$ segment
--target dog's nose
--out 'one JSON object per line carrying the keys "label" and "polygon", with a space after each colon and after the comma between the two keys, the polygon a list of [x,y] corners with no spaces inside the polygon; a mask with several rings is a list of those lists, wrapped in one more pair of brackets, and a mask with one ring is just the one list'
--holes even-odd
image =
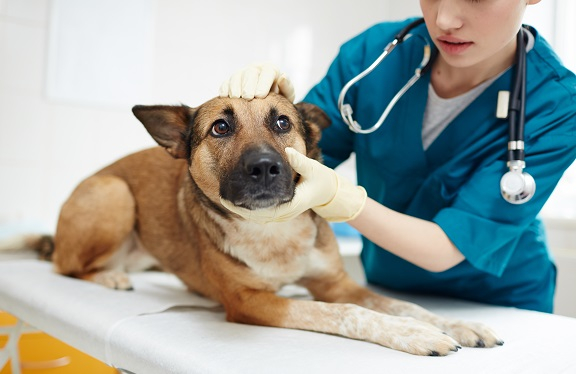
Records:
{"label": "dog's nose", "polygon": [[269,155],[263,155],[256,157],[251,158],[253,159],[246,160],[245,169],[248,176],[254,181],[258,182],[262,182],[266,184],[270,183],[276,177],[281,174],[281,170],[282,166],[281,160],[277,159]]}
{"label": "dog's nose", "polygon": [[264,152],[260,151],[252,151],[245,154],[244,163],[244,171],[250,180],[257,183],[263,183],[264,185],[268,185],[274,181],[282,172],[283,165],[281,156],[275,152]]}

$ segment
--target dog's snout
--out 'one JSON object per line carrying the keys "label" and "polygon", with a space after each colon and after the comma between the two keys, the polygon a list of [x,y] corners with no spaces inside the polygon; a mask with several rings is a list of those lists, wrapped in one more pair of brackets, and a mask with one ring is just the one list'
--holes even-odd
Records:
{"label": "dog's snout", "polygon": [[280,152],[275,148],[269,145],[262,144],[243,150],[237,162],[223,178],[220,187],[220,196],[236,205],[251,209],[265,208],[290,201],[294,194],[295,183],[290,165],[284,160]]}

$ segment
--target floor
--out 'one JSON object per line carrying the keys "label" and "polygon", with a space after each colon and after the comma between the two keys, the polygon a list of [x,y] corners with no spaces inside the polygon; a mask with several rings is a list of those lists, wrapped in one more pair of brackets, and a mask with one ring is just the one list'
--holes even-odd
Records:
{"label": "floor", "polygon": [[[22,374],[118,374],[117,370],[50,336],[41,332],[26,332],[22,336],[19,342],[19,346]],[[16,318],[4,312],[0,311],[0,326],[8,326],[16,323]],[[4,368],[0,368],[0,374],[12,374],[9,362]],[[7,341],[7,337],[0,335],[0,348],[4,346]]]}

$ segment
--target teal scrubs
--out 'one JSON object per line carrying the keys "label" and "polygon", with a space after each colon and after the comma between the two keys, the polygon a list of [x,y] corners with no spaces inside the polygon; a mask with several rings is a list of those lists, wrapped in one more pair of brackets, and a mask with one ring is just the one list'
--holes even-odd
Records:
{"label": "teal scrubs", "polygon": [[[527,56],[527,79],[525,141],[527,170],[537,182],[536,195],[526,204],[512,205],[501,198],[499,180],[506,171],[507,121],[495,117],[498,90],[510,90],[514,70],[510,68],[449,124],[426,151],[422,144],[422,124],[430,80],[429,72],[423,76],[396,105],[382,126],[372,134],[365,135],[352,133],[340,117],[337,101],[341,88],[376,59],[398,31],[411,21],[377,24],[344,44],[325,77],[309,92],[304,101],[319,105],[331,118],[333,125],[324,131],[320,143],[326,164],[334,168],[355,152],[358,183],[365,187],[371,198],[394,210],[437,223],[467,259],[445,272],[430,272],[409,263],[364,238],[361,256],[368,282],[396,290],[443,295],[487,303],[548,312],[552,312],[556,277],[556,269],[547,244],[544,228],[538,214],[564,172],[576,158],[576,76],[564,67],[545,40],[532,28],[536,43]],[[350,90],[346,101],[352,105],[355,119],[366,129],[376,123],[387,104],[412,75],[422,58],[423,41],[412,37],[395,49],[377,69]],[[425,26],[421,25],[412,32],[430,38]]]}

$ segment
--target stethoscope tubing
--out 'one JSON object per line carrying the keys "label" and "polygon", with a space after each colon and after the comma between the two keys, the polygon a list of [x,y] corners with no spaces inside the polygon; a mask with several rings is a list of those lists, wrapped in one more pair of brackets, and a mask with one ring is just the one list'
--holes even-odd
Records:
{"label": "stethoscope tubing", "polygon": [[509,144],[508,161],[524,161],[524,131],[525,113],[526,69],[526,62],[525,33],[524,28],[520,28],[517,38],[515,77],[513,82],[508,112],[509,130]]}
{"label": "stethoscope tubing", "polygon": [[376,123],[369,128],[365,129],[352,118],[353,109],[350,104],[344,103],[346,95],[350,88],[373,71],[398,45],[411,37],[410,31],[417,26],[423,23],[425,19],[421,18],[412,22],[395,35],[394,40],[388,43],[381,55],[367,68],[344,85],[339,95],[338,102],[338,108],[343,119],[349,127],[351,131],[361,134],[368,134],[377,130],[383,123],[397,102],[413,85],[429,67],[432,60],[431,51],[432,50],[428,41],[424,39],[425,44],[423,58],[414,75],[396,94],[389,103]]}

